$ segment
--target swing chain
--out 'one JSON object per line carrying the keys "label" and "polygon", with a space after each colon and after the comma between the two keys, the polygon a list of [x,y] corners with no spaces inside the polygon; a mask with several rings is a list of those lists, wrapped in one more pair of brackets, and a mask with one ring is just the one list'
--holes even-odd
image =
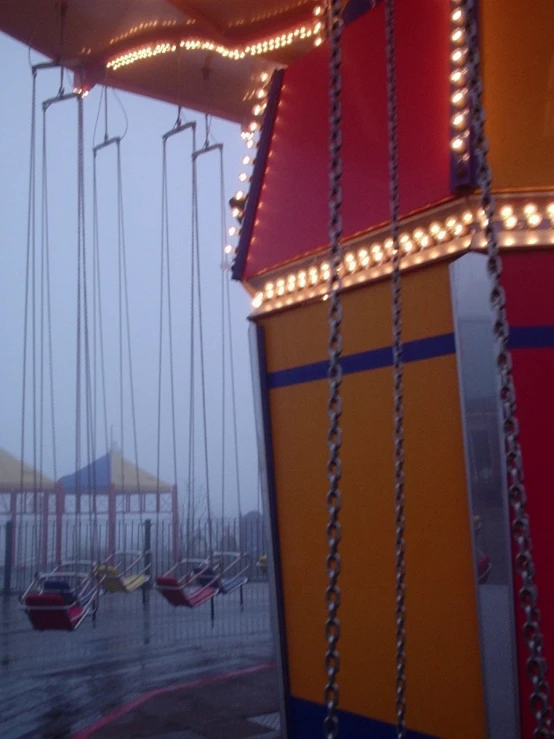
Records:
{"label": "swing chain", "polygon": [[479,185],[481,189],[481,205],[484,212],[484,229],[487,245],[487,267],[491,283],[491,303],[495,313],[494,332],[497,344],[497,363],[501,381],[500,396],[503,415],[503,430],[509,487],[508,494],[513,516],[512,531],[516,547],[515,564],[523,584],[519,591],[519,602],[524,614],[523,635],[528,651],[527,674],[532,685],[530,704],[536,723],[532,739],[552,738],[552,709],[550,705],[550,687],[547,678],[547,663],[544,653],[544,639],[540,626],[541,616],[538,606],[538,592],[535,582],[535,566],[533,557],[528,514],[526,510],[527,496],[524,483],[524,473],[519,433],[519,424],[516,414],[516,397],[512,369],[512,361],[508,346],[509,325],[507,319],[505,293],[500,281],[502,269],[496,230],[494,225],[495,201],[492,191],[492,177],[488,157],[489,145],[484,130],[483,86],[479,71],[480,60],[478,42],[475,0],[463,0],[468,48],[468,82],[471,122]]}
{"label": "swing chain", "polygon": [[394,0],[385,0],[386,22],[387,76],[390,208],[391,214],[391,236],[393,244],[391,285],[393,308],[393,353],[395,495],[396,609],[396,739],[405,739],[407,730],[406,721],[406,630],[405,625],[406,615],[405,550],[404,435],[403,376],[402,307],[401,279],[400,274],[401,252],[399,241],[399,184],[398,131]]}
{"label": "swing chain", "polygon": [[342,109],[341,104],[342,81],[341,70],[341,39],[342,35],[341,0],[329,0],[328,11],[330,37],[330,153],[329,176],[330,181],[329,206],[330,265],[331,271],[329,290],[330,303],[329,312],[329,364],[328,377],[330,392],[328,411],[330,422],[327,440],[329,451],[327,470],[329,485],[326,500],[329,517],[326,532],[329,549],[326,561],[328,580],[326,595],[328,615],[325,626],[327,645],[325,660],[327,679],[324,694],[326,710],[324,725],[326,739],[336,739],[339,731],[339,721],[336,713],[339,700],[339,689],[337,678],[340,665],[338,642],[340,635],[340,622],[337,615],[341,599],[338,577],[341,569],[341,559],[338,548],[341,537],[341,524],[339,520],[341,505],[341,493],[339,487],[342,472],[339,454],[342,440],[342,432],[339,424],[342,408],[340,393],[342,374],[340,359],[342,348],[341,324],[342,314],[340,299],[342,284],[340,269],[342,258],[342,248],[340,242],[342,234],[342,221],[341,216],[342,196],[341,179],[342,175],[341,140]]}

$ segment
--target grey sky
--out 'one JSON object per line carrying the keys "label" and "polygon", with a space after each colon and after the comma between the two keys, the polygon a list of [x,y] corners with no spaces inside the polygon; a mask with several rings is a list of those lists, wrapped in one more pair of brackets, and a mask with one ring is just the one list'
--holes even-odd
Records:
{"label": "grey sky", "polygon": [[[125,218],[135,392],[137,409],[139,465],[156,472],[159,292],[161,214],[161,135],[174,125],[176,108],[145,98],[119,93],[130,123],[122,148]],[[20,454],[23,327],[31,85],[28,50],[0,33],[0,345],[0,444],[16,455]],[[76,103],[54,105],[48,112],[49,202],[55,398],[58,476],[74,471],[75,459],[76,198]],[[221,296],[218,162],[215,155],[199,159],[199,189],[210,476],[213,507],[216,513],[221,509],[222,392],[221,387]],[[190,138],[176,137],[168,148],[175,357],[176,400],[179,484],[188,476],[188,453],[190,270]],[[116,441],[120,443],[117,260],[115,151],[105,151],[98,159],[99,179],[100,243],[107,381],[108,421]],[[243,510],[257,506],[257,465],[246,319],[251,301],[242,286],[231,283],[231,294],[237,391],[240,468]],[[226,201],[238,188],[238,177],[245,152],[239,127],[214,119],[211,134],[225,146]],[[92,140],[100,93],[97,88],[85,100],[87,253],[92,249]],[[168,354],[165,350],[161,476],[173,482],[169,393]],[[41,99],[55,95],[59,86],[59,72],[40,73],[38,84],[37,143],[38,148],[37,221],[40,225],[40,159],[42,124]],[[231,428],[231,406],[228,401],[226,433],[228,462],[226,504],[230,513],[236,510],[236,491]],[[125,456],[134,459],[129,394],[129,372],[125,372]],[[109,100],[110,136],[124,133],[125,119],[112,95]],[[43,472],[53,475],[50,416],[46,413]],[[201,430],[199,422],[196,427],[197,484],[203,486]],[[185,110],[186,119],[199,121],[199,139],[203,140],[204,117]],[[105,452],[102,416],[98,431],[98,455]],[[25,457],[32,462],[31,434],[27,435]],[[102,113],[96,139],[99,143],[104,134]],[[227,366],[227,390],[231,385]]]}

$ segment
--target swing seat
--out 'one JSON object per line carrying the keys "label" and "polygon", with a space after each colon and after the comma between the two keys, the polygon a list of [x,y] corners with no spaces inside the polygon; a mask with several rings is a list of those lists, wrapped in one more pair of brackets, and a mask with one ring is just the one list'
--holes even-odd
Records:
{"label": "swing seat", "polygon": [[181,586],[176,578],[160,576],[156,578],[156,587],[164,598],[172,605],[176,607],[196,608],[214,597],[218,592],[218,587],[206,585],[196,588],[185,588]]}
{"label": "swing seat", "polygon": [[240,576],[222,577],[220,581],[220,587],[221,593],[225,595],[230,593],[239,588],[247,584],[249,580],[247,576],[242,576],[238,575]]}
{"label": "swing seat", "polygon": [[[126,576],[119,576],[116,570],[115,574],[108,574],[102,582],[102,586],[107,592],[114,593],[118,592],[129,593],[133,592],[147,583],[149,579],[146,575],[142,574]],[[110,570],[115,568],[106,568]]]}
{"label": "swing seat", "polygon": [[84,607],[75,601],[74,596],[72,604],[67,604],[64,593],[44,592],[39,594],[29,594],[24,601],[25,610],[34,630],[41,631],[73,631],[78,626],[84,615]]}

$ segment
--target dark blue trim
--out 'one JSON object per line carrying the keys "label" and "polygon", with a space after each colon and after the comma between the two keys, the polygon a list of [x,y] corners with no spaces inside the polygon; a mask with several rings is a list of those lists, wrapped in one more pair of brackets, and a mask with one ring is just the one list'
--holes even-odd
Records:
{"label": "dark blue trim", "polygon": [[247,257],[256,213],[261,192],[261,188],[268,154],[273,131],[284,72],[276,69],[272,78],[257,151],[249,190],[236,255],[231,270],[232,279],[240,281],[242,279]]}
{"label": "dark blue trim", "polygon": [[287,732],[282,726],[283,734],[290,737],[290,687],[287,644],[285,622],[283,587],[281,564],[280,539],[278,521],[277,503],[274,460],[269,397],[269,376],[267,372],[267,360],[264,330],[261,326],[255,324],[258,355],[260,393],[264,438],[268,487],[270,526],[277,599],[277,611],[280,634],[280,654],[282,670],[283,691],[285,698],[285,717]]}
{"label": "dark blue trim", "polygon": [[509,349],[526,349],[549,348],[554,348],[554,326],[524,326],[522,327],[511,327],[509,337]]}
{"label": "dark blue trim", "polygon": [[[446,334],[404,343],[404,359],[406,363],[434,358],[455,353],[455,341],[453,333]],[[328,361],[314,363],[271,373],[268,377],[270,389],[300,384],[325,379],[327,375],[329,365]],[[343,375],[372,370],[392,366],[393,360],[392,348],[391,346],[345,356],[341,360]]]}
{"label": "dark blue trim", "polygon": [[354,22],[363,15],[378,5],[383,0],[349,0],[343,12],[343,17],[344,25],[346,26]]}
{"label": "dark blue trim", "polygon": [[[288,732],[289,739],[320,739],[324,736],[323,725],[325,714],[325,706],[301,699],[290,697],[290,714],[293,730]],[[350,739],[367,737],[373,739],[396,739],[397,735],[395,726],[378,720],[365,717],[345,711],[339,709],[338,714],[340,726],[339,734]],[[437,739],[431,735],[408,729],[407,735],[408,739]]]}

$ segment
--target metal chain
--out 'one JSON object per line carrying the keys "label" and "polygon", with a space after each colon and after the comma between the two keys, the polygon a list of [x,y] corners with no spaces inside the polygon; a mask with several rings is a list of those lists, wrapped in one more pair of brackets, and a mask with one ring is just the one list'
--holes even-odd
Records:
{"label": "metal chain", "polygon": [[495,200],[492,194],[492,176],[488,158],[489,145],[484,129],[483,87],[479,69],[480,62],[476,15],[475,0],[463,0],[462,7],[465,13],[465,32],[467,37],[468,53],[467,61],[470,114],[479,185],[481,189],[481,205],[484,212],[484,230],[487,247],[487,267],[491,283],[491,303],[495,313],[494,333],[497,344],[497,364],[501,382],[500,397],[503,415],[503,427],[506,461],[509,484],[509,499],[513,516],[512,531],[516,546],[515,565],[522,582],[518,595],[520,605],[524,613],[523,636],[528,650],[527,673],[532,685],[530,705],[536,724],[533,734],[533,739],[552,738],[552,709],[550,703],[550,688],[547,678],[547,663],[544,654],[544,640],[540,625],[541,616],[538,606],[538,592],[535,583],[535,566],[532,553],[529,519],[526,509],[527,498],[516,408],[516,400],[511,357],[508,347],[509,326],[507,319],[505,293],[500,283],[502,268],[496,231],[494,226]]}
{"label": "metal chain", "polygon": [[338,579],[341,568],[341,559],[338,548],[341,538],[341,524],[338,517],[341,507],[341,493],[339,487],[342,472],[340,456],[342,433],[339,423],[342,410],[340,392],[342,377],[340,358],[342,351],[342,338],[341,334],[342,310],[340,300],[342,285],[340,270],[342,258],[342,248],[340,242],[342,234],[342,190],[341,186],[342,170],[341,146],[342,142],[341,126],[342,120],[341,94],[342,90],[341,64],[342,58],[341,41],[342,35],[341,0],[328,0],[328,24],[330,36],[330,62],[329,115],[330,119],[329,206],[330,265],[331,271],[329,290],[329,362],[328,379],[330,390],[328,409],[330,423],[327,440],[329,449],[327,468],[329,486],[326,499],[329,516],[326,531],[329,550],[326,560],[328,582],[326,597],[328,614],[325,627],[327,643],[325,662],[327,677],[324,694],[326,709],[324,725],[326,739],[337,739],[339,731],[339,720],[337,714],[339,699],[339,688],[337,678],[340,666],[338,643],[340,636],[340,623],[338,616],[341,597]]}
{"label": "metal chain", "polygon": [[391,236],[393,244],[392,266],[393,353],[394,403],[395,506],[396,600],[395,614],[396,618],[396,731],[398,739],[405,739],[407,730],[405,717],[406,711],[406,627],[405,539],[404,412],[403,398],[404,394],[403,373],[404,375],[402,328],[402,301],[400,267],[401,261],[401,250],[399,240],[399,172],[398,137],[397,90],[396,80],[395,19],[394,0],[385,0],[386,22],[387,80],[389,160],[389,190],[391,218]]}

